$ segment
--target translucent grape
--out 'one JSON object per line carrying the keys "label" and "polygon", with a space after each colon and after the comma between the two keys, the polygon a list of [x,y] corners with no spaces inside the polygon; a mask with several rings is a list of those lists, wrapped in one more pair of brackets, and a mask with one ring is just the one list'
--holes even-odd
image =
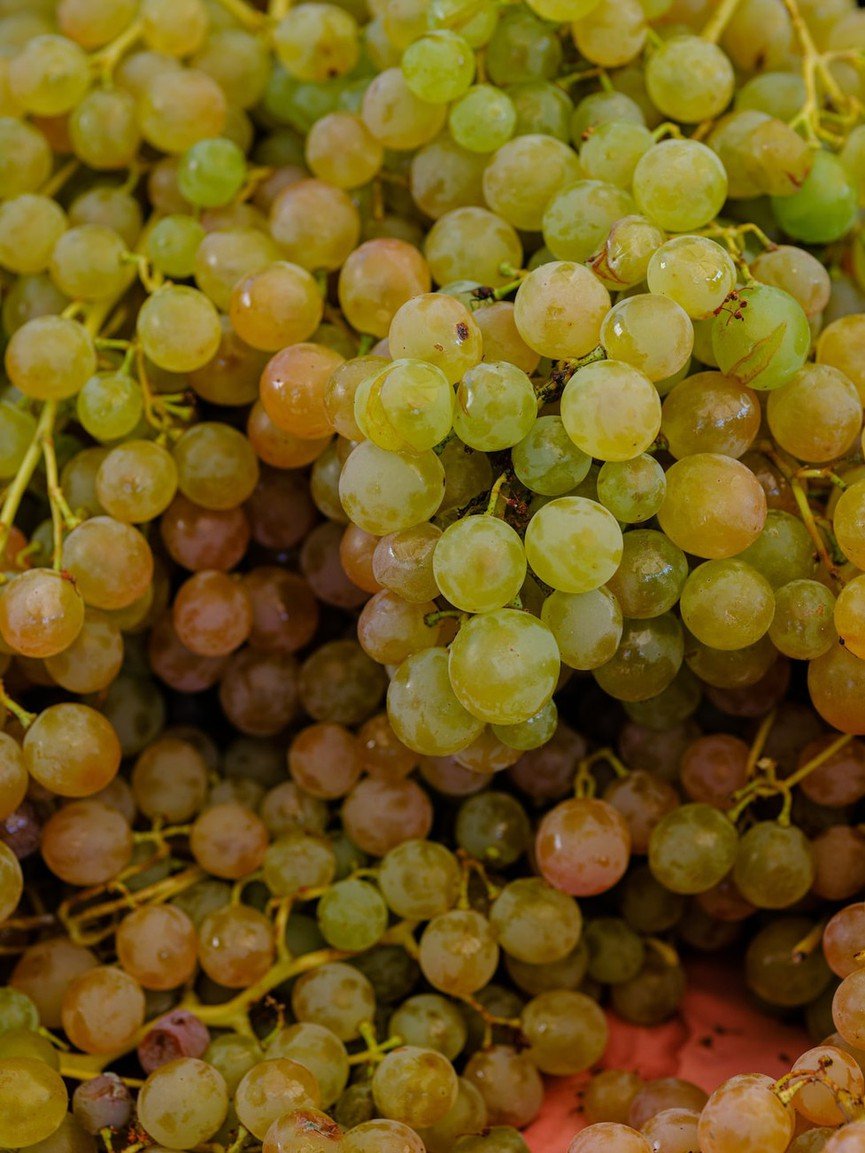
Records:
{"label": "translucent grape", "polygon": [[526,555],[532,570],[549,585],[560,592],[583,593],[600,587],[614,574],[622,558],[622,534],[614,517],[602,505],[583,497],[562,497],[543,506],[530,521],[525,538]]}
{"label": "translucent grape", "polygon": [[[575,373],[568,382],[561,399],[561,418],[569,437],[588,456],[605,461],[629,460],[645,451],[654,441],[661,426],[661,407],[659,395],[646,374],[619,360],[604,360],[586,366]],[[668,341],[672,340],[669,323],[663,330]]]}

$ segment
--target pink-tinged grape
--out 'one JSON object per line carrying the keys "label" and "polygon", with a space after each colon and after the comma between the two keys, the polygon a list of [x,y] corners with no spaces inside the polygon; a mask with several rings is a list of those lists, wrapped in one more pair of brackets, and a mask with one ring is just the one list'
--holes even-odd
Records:
{"label": "pink-tinged grape", "polygon": [[774,439],[782,449],[806,463],[823,463],[846,454],[858,438],[862,423],[862,402],[855,384],[840,371],[828,365],[805,365],[784,384],[770,393],[767,408],[767,419]]}
{"label": "pink-tinged grape", "polygon": [[616,808],[604,801],[587,798],[577,798],[560,803],[548,813],[539,824],[535,845],[538,866],[545,879],[556,888],[575,896],[593,896],[611,889],[623,876],[629,862],[631,847],[630,833],[626,822]]}
{"label": "pink-tinged grape", "polygon": [[51,706],[43,711],[28,729],[23,742],[24,759],[30,773],[43,786],[62,796],[79,797],[88,796],[104,788],[116,775],[121,759],[121,747],[115,727],[104,715],[85,705],[69,702]]}
{"label": "pink-tinged grape", "polygon": [[759,1151],[763,1153],[784,1153],[793,1134],[794,1124],[792,1110],[775,1095],[771,1078],[760,1074],[743,1074],[725,1081],[710,1097],[702,1112],[698,1129],[700,1148],[706,1153],[729,1153],[734,1149]]}
{"label": "pink-tinged grape", "polygon": [[343,1129],[336,1121],[316,1108],[307,1107],[286,1112],[273,1123],[267,1132],[263,1144],[263,1153],[340,1153],[343,1147]]}
{"label": "pink-tinged grape", "polygon": [[4,842],[0,842],[0,924],[9,918],[15,910],[22,895],[24,886],[22,870],[17,857],[10,847]]}
{"label": "pink-tinged grape", "polygon": [[824,720],[842,732],[865,734],[865,661],[856,656],[841,645],[834,645],[822,655],[811,661],[808,670],[808,685],[813,705]]}
{"label": "pink-tinged grape", "polygon": [[852,1122],[845,1125],[836,1132],[831,1134],[823,1147],[824,1153],[857,1153],[865,1138],[865,1125],[861,1122]]}
{"label": "pink-tinged grape", "polygon": [[424,839],[429,833],[433,819],[432,805],[426,792],[413,780],[389,781],[366,777],[358,783],[344,802],[341,813],[345,833],[356,846],[373,856],[381,857],[396,846],[411,839]]}
{"label": "pink-tinged grape", "polygon": [[855,1058],[847,1052],[829,1045],[820,1045],[801,1054],[792,1065],[791,1073],[796,1074],[822,1071],[830,1083],[806,1083],[801,1086],[793,1099],[793,1106],[799,1114],[814,1125],[832,1127],[842,1124],[848,1119],[838,1103],[839,1093],[848,1093],[860,1098],[865,1086],[865,1076]]}
{"label": "pink-tinged grape", "polygon": [[433,918],[425,928],[420,941],[419,961],[423,974],[433,987],[450,996],[468,996],[483,988],[491,980],[499,961],[499,950],[489,921],[473,910],[453,910]]}
{"label": "pink-tinged grape", "polygon": [[5,366],[11,383],[26,396],[41,400],[62,400],[76,394],[96,371],[96,353],[92,338],[85,327],[73,319],[51,315],[31,318],[14,332],[5,352]]}
{"label": "pink-tinged grape", "polygon": [[288,260],[312,272],[321,269],[333,270],[340,268],[357,244],[360,236],[361,224],[358,210],[346,192],[321,181],[310,179],[290,184],[281,191],[272,204],[270,214],[270,231],[280,250]]}
{"label": "pink-tinged grape", "polygon": [[203,1056],[209,1044],[210,1038],[209,1030],[192,1012],[182,1009],[175,1009],[149,1024],[137,1047],[138,1060],[145,1073],[150,1073],[172,1061],[182,1058],[198,1058]]}
{"label": "pink-tinged grape", "polygon": [[522,281],[516,295],[514,317],[518,332],[528,346],[540,354],[554,359],[584,356],[598,346],[602,323],[610,308],[610,295],[596,276],[582,265],[569,262],[552,262],[543,265],[529,273]]}
{"label": "pink-tinged grape", "polygon": [[53,874],[69,884],[88,887],[106,883],[121,873],[131,860],[133,849],[133,838],[128,824],[122,815],[96,800],[66,804],[50,817],[43,828],[41,849],[44,861]]}
{"label": "pink-tinged grape", "polygon": [[[661,428],[661,403],[656,389],[644,372],[621,360],[604,360],[586,366],[575,373],[568,382],[561,399],[561,418],[569,437],[587,456],[606,461],[626,461],[638,456],[651,446]],[[664,331],[668,342],[673,339],[669,324],[662,320],[657,331]],[[639,298],[629,298],[628,303]]]}
{"label": "pink-tinged grape", "polygon": [[585,497],[566,496],[547,503],[537,511],[530,521],[525,537],[526,553],[529,565],[539,578],[556,590],[565,593],[584,593],[600,587],[612,577],[621,562],[623,546],[621,530],[613,515],[601,505]]}
{"label": "pink-tinged grape", "polygon": [[24,1057],[0,1058],[0,1141],[9,1148],[34,1145],[51,1137],[60,1127],[66,1115],[68,1100],[68,1094],[60,1074],[43,1061]]}
{"label": "pink-tinged grape", "polygon": [[830,918],[825,927],[822,940],[822,949],[827,962],[838,977],[844,978],[863,967],[862,963],[856,960],[856,954],[862,950],[861,942],[865,928],[865,903],[857,902],[841,909]]}
{"label": "pink-tinged grape", "polygon": [[194,925],[183,911],[170,905],[144,906],[128,914],[116,930],[116,946],[119,964],[146,989],[173,989],[188,982],[195,972],[197,961],[197,945]]}
{"label": "pink-tinged grape", "polygon": [[252,872],[262,864],[268,845],[268,833],[264,822],[253,812],[237,802],[226,802],[205,810],[196,820],[190,833],[190,847],[194,857],[202,867],[215,876],[235,880]]}
{"label": "pink-tinged grape", "polygon": [[430,450],[410,456],[390,453],[367,441],[358,446],[347,459],[340,474],[339,495],[346,512],[353,522],[366,531],[379,536],[413,527],[429,519],[437,510],[444,492],[444,470],[437,456]]}
{"label": "pink-tinged grape", "polygon": [[105,1128],[120,1130],[130,1121],[134,1106],[131,1092],[118,1075],[109,1072],[80,1083],[72,1094],[72,1111],[75,1118],[86,1132],[96,1136]]}
{"label": "pink-tinged grape", "polygon": [[488,723],[512,724],[525,722],[549,700],[556,686],[559,673],[559,654],[555,639],[547,627],[528,613],[512,609],[501,609],[495,612],[478,614],[462,625],[449,651],[448,671],[452,687],[461,704],[473,715]]}
{"label": "pink-tinged grape", "polygon": [[198,749],[188,742],[173,736],[163,736],[148,745],[138,757],[132,770],[131,783],[137,806],[144,815],[152,820],[160,819],[170,824],[181,823],[194,817],[202,809],[207,794],[208,780],[207,764]]}
{"label": "pink-tinged grape", "polygon": [[6,583],[0,591],[0,634],[8,647],[26,657],[37,658],[49,658],[63,652],[74,642],[84,625],[84,603],[74,581],[67,574],[44,568],[36,568],[22,573]]}
{"label": "pink-tinged grape", "polygon": [[223,905],[204,917],[198,930],[198,959],[206,975],[220,985],[230,989],[243,989],[263,978],[272,964],[274,953],[273,926],[265,915],[252,907],[243,905]]}
{"label": "pink-tinged grape", "polygon": [[764,526],[767,510],[765,493],[753,472],[737,460],[717,453],[697,453],[676,462],[668,469],[666,494],[658,514],[661,527],[668,537],[684,551],[702,557],[717,559],[736,555],[757,539]]}
{"label": "pink-tinged grape", "polygon": [[865,1044],[865,1013],[863,1013],[863,989],[865,989],[865,969],[856,969],[845,977],[835,992],[832,1009],[834,1023],[841,1037],[850,1045],[860,1048]]}
{"label": "pink-tinged grape", "polygon": [[651,1153],[653,1146],[643,1134],[621,1123],[609,1121],[601,1121],[588,1126],[575,1136],[568,1147],[567,1153]]}
{"label": "pink-tinged grape", "polygon": [[228,1108],[228,1096],[224,1080],[217,1070],[205,1062],[194,1058],[181,1058],[162,1066],[149,1075],[139,1093],[137,1103],[138,1120],[151,1138],[167,1149],[190,1148],[211,1138],[224,1121]]}
{"label": "pink-tinged grape", "polygon": [[87,1054],[110,1053],[129,1044],[145,1019],[145,1003],[144,994],[138,982],[122,970],[111,966],[98,966],[82,973],[70,980],[63,997],[61,1013],[63,1028],[72,1044]]}
{"label": "pink-tinged grape", "polygon": [[377,1066],[372,1081],[373,1096],[378,1109],[384,1116],[411,1126],[429,1126],[442,1119],[454,1104],[457,1096],[457,1076],[447,1058],[434,1050],[405,1045],[387,1054]]}
{"label": "pink-tinged grape", "polygon": [[413,245],[399,238],[379,237],[368,241],[356,248],[346,260],[339,273],[338,292],[340,305],[347,320],[357,331],[366,332],[380,338],[386,336],[393,316],[401,305],[413,296],[431,290],[430,269],[425,259]]}

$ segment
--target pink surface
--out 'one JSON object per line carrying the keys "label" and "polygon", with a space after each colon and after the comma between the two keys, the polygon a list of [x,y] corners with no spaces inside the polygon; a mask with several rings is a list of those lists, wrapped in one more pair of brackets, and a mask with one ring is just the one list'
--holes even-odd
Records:
{"label": "pink surface", "polygon": [[[610,1039],[603,1067],[631,1069],[647,1079],[669,1076],[685,1077],[710,1092],[725,1079],[740,1072],[759,1072],[778,1077],[789,1071],[792,1061],[811,1044],[803,1029],[791,1028],[759,1013],[752,1007],[740,979],[707,960],[688,966],[688,990],[679,1017],[662,1026],[650,1029],[630,1025],[609,1014]],[[572,1136],[586,1124],[581,1113],[581,1091],[588,1077],[547,1079],[548,1096],[542,1116],[523,1133],[532,1153],[564,1153]]]}

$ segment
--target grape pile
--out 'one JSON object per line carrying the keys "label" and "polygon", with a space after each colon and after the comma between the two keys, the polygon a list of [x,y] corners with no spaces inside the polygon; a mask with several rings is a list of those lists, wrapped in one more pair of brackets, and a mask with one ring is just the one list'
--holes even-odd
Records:
{"label": "grape pile", "polygon": [[[558,1153],[855,1153],[865,1150],[865,315],[865,14],[843,0],[0,0],[0,1072],[0,1148],[49,1153],[528,1153],[548,1079],[580,1075],[585,1128],[561,1133]],[[738,959],[757,1004],[805,1024],[814,1042],[779,1080],[747,1068],[717,1087],[603,1067],[609,1016],[651,1028],[679,1012],[691,953]]]}

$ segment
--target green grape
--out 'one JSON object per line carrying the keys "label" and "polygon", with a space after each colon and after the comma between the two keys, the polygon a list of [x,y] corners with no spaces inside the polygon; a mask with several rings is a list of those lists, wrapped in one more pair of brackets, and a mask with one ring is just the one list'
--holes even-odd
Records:
{"label": "green grape", "polygon": [[682,307],[692,319],[704,319],[712,315],[735,287],[737,273],[732,258],[719,244],[708,238],[696,236],[677,236],[667,241],[658,248],[648,263],[647,282],[651,292],[669,297]]}
{"label": "green grape", "polygon": [[90,73],[87,56],[80,46],[63,36],[47,34],[32,37],[10,61],[8,77],[9,86],[16,101],[28,112],[45,117],[59,116],[72,110],[81,100],[90,84]]}
{"label": "green grape", "polygon": [[806,917],[782,917],[773,920],[755,936],[747,951],[745,961],[745,974],[749,988],[769,1004],[788,1008],[805,1005],[819,995],[831,981],[831,972],[820,949],[807,952],[797,950],[797,946],[814,930],[814,923]]}
{"label": "green grape", "polygon": [[790,245],[782,245],[764,252],[752,262],[752,273],[758,281],[785,290],[800,303],[810,321],[825,309],[832,295],[832,281],[826,269],[815,257],[801,248]]}
{"label": "green grape", "polygon": [[225,1081],[228,1092],[233,1097],[238,1084],[249,1070],[262,1061],[262,1052],[257,1040],[253,1037],[231,1032],[221,1034],[211,1040],[204,1054],[204,1060],[218,1071]]}
{"label": "green grape", "polygon": [[438,31],[422,37],[408,46],[402,57],[401,66],[408,88],[420,99],[435,104],[446,104],[458,98],[466,92],[474,78],[475,62],[471,46],[456,33],[449,31]]}
{"label": "green grape", "polygon": [[[587,365],[576,372],[567,383],[561,398],[561,418],[569,437],[586,455],[605,461],[625,461],[640,455],[653,443],[661,427],[661,404],[659,396],[650,379],[639,369],[619,360],[603,360]],[[669,324],[664,330],[666,336],[673,342]],[[631,298],[624,303],[632,303],[639,298]]]}
{"label": "green grape", "polygon": [[586,1070],[600,1059],[606,1046],[608,1034],[605,1014],[598,1004],[583,993],[565,990],[541,993],[528,1003],[521,1014],[522,1032],[531,1045],[525,1053],[542,1072],[555,1075],[571,1075]]}
{"label": "green grape", "polygon": [[664,400],[662,417],[662,431],[671,454],[678,459],[701,452],[711,452],[738,458],[750,448],[759,431],[762,416],[757,395],[753,390],[715,372],[699,372],[674,385]]}
{"label": "green grape", "polygon": [[712,648],[735,650],[756,643],[768,629],[774,615],[775,605],[772,587],[763,575],[739,558],[707,561],[696,568],[687,579],[681,593],[681,612],[683,622],[698,640]]}
{"label": "green grape", "polygon": [[616,599],[624,616],[633,619],[646,619],[658,616],[671,610],[678,601],[688,581],[688,563],[684,553],[663,534],[653,530],[634,530],[624,534],[622,559],[616,572],[607,583],[607,589]]}
{"label": "green grape", "polygon": [[473,48],[481,47],[488,42],[495,28],[498,17],[498,11],[492,0],[432,0],[426,7],[426,22],[431,29],[448,28],[457,32],[467,40]]}
{"label": "green grape", "polygon": [[723,164],[711,149],[700,143],[687,140],[666,140],[656,144],[643,155],[636,167],[633,180],[633,193],[639,210],[661,227],[670,231],[683,232],[700,228],[707,224],[720,212],[727,195],[727,177]]}
{"label": "green grape", "polygon": [[459,846],[475,858],[504,868],[518,860],[528,848],[531,838],[531,826],[524,809],[517,800],[508,794],[500,792],[484,792],[463,802],[457,815],[455,830],[456,839]]}
{"label": "green grape", "polygon": [[20,1028],[7,1031],[0,1035],[0,1060],[11,1058],[28,1058],[43,1062],[53,1069],[60,1070],[60,1060],[58,1051],[48,1039],[32,1029]]}
{"label": "green grape", "polygon": [[305,888],[317,888],[329,885],[336,872],[336,860],[332,847],[326,842],[300,831],[288,832],[268,845],[262,868],[264,881],[275,896],[290,896]]}
{"label": "green grape", "polygon": [[451,1153],[455,1141],[464,1135],[479,1132],[486,1126],[488,1118],[487,1108],[483,1097],[475,1085],[461,1076],[458,1080],[458,1093],[456,1102],[442,1120],[429,1127],[422,1127],[416,1131],[423,1143],[427,1153]]}
{"label": "green grape", "polygon": [[827,364],[807,365],[794,374],[780,387],[770,393],[766,413],[769,426],[775,441],[785,451],[807,463],[824,463],[847,454],[860,435],[862,420],[862,404],[856,385],[840,371]]}
{"label": "green grape", "polygon": [[349,1077],[349,1066],[345,1046],[333,1032],[324,1026],[310,1022],[300,1022],[280,1030],[266,1045],[267,1058],[285,1057],[302,1065],[314,1074],[320,1088],[323,1106],[329,1108],[337,1099],[344,1089]]}
{"label": "green grape", "polygon": [[428,450],[408,457],[388,452],[367,440],[353,451],[344,464],[339,479],[339,496],[347,515],[361,528],[378,536],[410,528],[429,519],[439,507],[444,491],[444,470],[437,456]]}
{"label": "green grape", "polygon": [[450,996],[470,996],[488,984],[496,969],[499,958],[499,949],[488,921],[477,912],[466,910],[449,912],[432,919],[422,933],[419,950],[419,961],[424,977],[433,987]]}
{"label": "green grape", "polygon": [[240,191],[246,177],[246,162],[242,150],[230,140],[218,137],[198,141],[187,150],[180,159],[177,175],[178,187],[182,195],[193,205],[204,208],[220,207],[230,203]]}
{"label": "green grape", "polygon": [[549,202],[543,215],[542,228],[545,244],[556,259],[583,263],[599,250],[615,222],[634,212],[634,203],[630,195],[621,188],[598,180],[579,180],[556,193]]}
{"label": "green grape", "polygon": [[118,294],[127,283],[127,270],[123,264],[127,248],[121,237],[111,229],[95,224],[84,224],[67,230],[58,240],[54,247],[51,258],[50,273],[57,286],[69,297],[88,301],[108,299]]}
{"label": "green grape", "polygon": [[33,1145],[49,1137],[58,1130],[66,1115],[68,1100],[67,1090],[58,1072],[42,1061],[24,1057],[0,1058],[0,1142],[11,1148]]}
{"label": "green grape", "polygon": [[553,634],[559,649],[562,662],[572,668],[587,670],[599,667],[614,656],[621,639],[623,627],[622,611],[614,595],[603,586],[586,592],[574,594],[555,591],[544,601],[541,611],[541,618]]}
{"label": "green grape", "polygon": [[760,73],[747,81],[737,92],[735,98],[735,106],[737,110],[757,110],[784,121],[792,120],[800,110],[806,99],[806,94],[803,79],[797,72],[769,71]]}
{"label": "green grape", "polygon": [[587,176],[593,181],[602,181],[622,189],[630,189],[635,169],[640,159],[655,144],[652,134],[643,124],[624,119],[598,123],[582,143],[579,154],[581,164]]}
{"label": "green grape", "polygon": [[552,79],[557,75],[562,57],[562,48],[555,29],[546,24],[525,8],[515,8],[501,14],[486,49],[486,65],[491,81],[498,86],[541,79]]}
{"label": "green grape", "polygon": [[420,994],[409,998],[399,1006],[390,1018],[389,1032],[402,1038],[405,1044],[434,1050],[443,1054],[448,1060],[453,1061],[464,1049],[468,1035],[464,1018],[457,1008],[446,998],[437,994]]}
{"label": "green grape", "polygon": [[808,839],[800,829],[771,821],[763,821],[752,826],[741,838],[733,872],[733,878],[742,895],[758,908],[771,909],[787,908],[802,899],[811,887],[814,877],[814,856]]}
{"label": "green grape", "polygon": [[19,274],[33,274],[41,272],[49,266],[51,255],[55,245],[67,227],[67,220],[62,208],[49,197],[33,193],[26,193],[0,203],[0,265],[12,272]]}
{"label": "green grape", "polygon": [[628,63],[638,55],[644,46],[648,32],[644,10],[638,0],[603,0],[598,4],[594,5],[589,13],[574,23],[572,31],[575,43],[581,55],[593,63],[605,68],[617,67]]}
{"label": "green grape", "polygon": [[621,530],[612,514],[600,504],[583,497],[562,497],[545,504],[531,519],[525,537],[525,548],[529,564],[538,577],[557,591],[568,593],[585,593],[604,585],[615,572],[621,560],[623,547]]}
{"label": "green grape", "polygon": [[148,234],[146,244],[146,255],[157,270],[168,276],[184,279],[192,276],[195,270],[195,257],[199,246],[206,234],[200,222],[191,216],[180,214],[172,214],[164,217],[155,224]]}
{"label": "green grape", "polygon": [[561,961],[572,953],[579,941],[582,929],[582,916],[576,901],[568,895],[560,892],[539,878],[521,878],[507,883],[496,898],[490,910],[490,923],[496,933],[499,944],[508,956],[528,964],[546,964]]}
{"label": "green grape", "polygon": [[591,457],[576,446],[569,436],[560,417],[554,416],[544,416],[537,419],[528,434],[512,448],[512,464],[518,479],[533,492],[546,496],[560,496],[570,491],[585,478],[591,465]]}
{"label": "green grape", "polygon": [[483,1129],[479,1135],[469,1135],[460,1137],[453,1146],[454,1153],[528,1153],[529,1147],[517,1129],[509,1126],[494,1126]]}
{"label": "green grape", "polygon": [[515,136],[536,133],[551,136],[565,143],[569,142],[569,124],[573,109],[573,104],[564,89],[553,83],[538,80],[509,85],[507,93],[516,112]]}
{"label": "green grape", "polygon": [[158,366],[172,372],[187,372],[201,368],[214,358],[220,345],[221,329],[217,310],[205,294],[189,286],[166,285],[150,296],[142,306],[137,318],[137,332],[144,353]]}
{"label": "green grape", "polygon": [[[502,271],[503,266],[520,267],[523,259],[523,247],[516,230],[506,221],[483,208],[472,205],[464,207],[456,206],[438,219],[426,236],[424,250],[433,278],[442,285],[477,276],[485,285],[496,287],[508,282],[508,274]],[[536,366],[536,359],[528,367],[512,356],[487,356],[487,360],[509,360],[529,372]],[[484,332],[483,321],[497,305],[492,305],[474,313],[474,321]],[[441,171],[436,171],[436,179],[441,179]]]}
{"label": "green grape", "polygon": [[657,1025],[675,1015],[679,1009],[685,990],[685,975],[680,965],[672,964],[649,952],[643,970],[633,979],[612,987],[611,994],[611,1006],[616,1013],[630,1023],[643,1026]]}
{"label": "green grape", "polygon": [[589,954],[588,975],[603,984],[614,985],[633,979],[642,969],[645,956],[645,948],[642,938],[620,918],[605,916],[595,918],[587,923],[584,935]]}
{"label": "green grape", "polygon": [[544,992],[566,989],[578,990],[586,977],[588,958],[588,951],[585,942],[581,940],[575,948],[560,961],[548,963],[531,964],[520,961],[506,954],[505,963],[508,973],[519,989],[534,996]]}
{"label": "green grape", "polygon": [[715,687],[732,689],[747,687],[755,684],[763,678],[777,659],[777,652],[767,633],[754,644],[738,650],[720,650],[706,646],[691,636],[686,637],[686,661],[690,669],[704,682]]}
{"label": "green grape", "polygon": [[399,916],[412,920],[427,920],[453,907],[459,895],[460,871],[457,860],[449,850],[436,842],[409,840],[391,849],[382,859],[378,880],[383,895],[390,909]]}
{"label": "green grape", "polygon": [[571,118],[570,133],[573,143],[578,147],[582,147],[586,139],[602,124],[619,121],[625,121],[639,125],[645,125],[645,118],[638,104],[628,96],[618,91],[607,92],[602,90],[588,95],[579,101]]}
{"label": "green grape", "polygon": [[83,428],[97,440],[108,441],[117,440],[129,435],[137,426],[143,413],[143,402],[140,388],[130,375],[120,371],[96,374],[85,382],[76,399],[76,414]]}
{"label": "green grape", "polygon": [[663,503],[666,490],[666,478],[663,468],[655,458],[645,453],[626,461],[607,461],[602,465],[597,478],[597,500],[620,521],[626,523],[640,523],[648,520],[657,513]]}
{"label": "green grape", "polygon": [[606,287],[614,291],[635,286],[645,279],[651,257],[664,241],[664,232],[644,217],[631,214],[613,225],[602,249],[591,262],[591,268]]}
{"label": "green grape", "polygon": [[462,625],[449,650],[448,671],[453,690],[463,707],[479,719],[492,724],[514,724],[526,721],[549,700],[556,686],[560,669],[558,649],[554,637],[546,626],[526,612],[505,608],[473,617]]}
{"label": "green grape", "polygon": [[713,806],[705,804],[688,804],[664,815],[652,831],[649,840],[649,866],[656,879],[672,892],[687,894],[704,892],[720,882],[732,868],[736,859],[739,840],[735,827],[725,815]]}
{"label": "green grape", "polygon": [[38,1010],[31,998],[17,988],[7,986],[0,989],[0,1036],[14,1030],[37,1030],[40,1025],[40,1018]]}
{"label": "green grape", "polygon": [[37,423],[35,419],[26,409],[14,405],[5,400],[0,402],[0,478],[6,480],[14,478],[36,433]]}
{"label": "green grape", "polygon": [[516,127],[517,113],[513,103],[507,93],[488,84],[480,84],[470,88],[454,102],[449,112],[448,123],[449,132],[455,143],[473,153],[490,153],[504,145],[513,135]]}
{"label": "green grape", "polygon": [[577,156],[567,144],[549,135],[533,133],[509,140],[494,152],[483,173],[483,195],[490,209],[519,229],[536,231],[541,229],[546,208],[554,193],[583,177]]}
{"label": "green grape", "polygon": [[400,741],[411,749],[429,756],[448,756],[469,746],[483,731],[483,722],[467,710],[454,693],[448,673],[448,651],[443,648],[430,648],[411,655],[400,665],[390,682],[387,698],[388,715],[393,729]]}
{"label": "green grape", "polygon": [[765,525],[759,537],[740,554],[738,559],[746,562],[763,575],[775,589],[794,581],[808,578],[813,574],[815,566],[814,545],[806,527],[798,517],[779,509],[770,509],[767,514]]}
{"label": "green grape", "polygon": [[598,4],[599,0],[530,0],[528,7],[543,19],[554,21],[571,21],[576,20],[589,13]]}
{"label": "green grape", "polygon": [[795,579],[775,589],[775,614],[768,634],[776,648],[786,656],[801,660],[812,660],[824,654],[836,643],[837,633],[834,623],[835,596],[827,587],[818,581],[807,579]]}
{"label": "green grape", "polygon": [[547,743],[554,735],[558,724],[558,712],[554,701],[551,700],[527,720],[521,723],[510,725],[493,725],[490,730],[498,740],[509,748],[522,752],[541,747]]}
{"label": "green grape", "polygon": [[853,226],[858,216],[859,194],[841,159],[834,154],[824,150],[818,150],[813,155],[813,165],[801,186],[790,195],[772,197],[772,210],[781,228],[791,237],[809,244],[826,244],[841,239]]}
{"label": "green grape", "polygon": [[635,367],[652,381],[663,381],[682,369],[688,363],[693,347],[693,326],[685,311],[670,298],[653,294],[640,294],[621,299],[611,310],[604,321],[601,330],[601,341],[608,355]]}
{"label": "green grape", "polygon": [[0,117],[0,197],[9,198],[36,191],[49,177],[52,165],[52,149],[45,136],[35,127],[9,115]]}
{"label": "green grape", "polygon": [[317,908],[317,919],[324,938],[334,948],[355,952],[370,948],[379,941],[387,926],[388,914],[384,899],[374,886],[364,880],[348,879],[332,884],[320,898]]}
{"label": "green grape", "polygon": [[663,887],[655,878],[646,864],[630,872],[623,885],[619,901],[621,914],[629,925],[638,932],[652,934],[664,932],[672,928],[680,921],[685,909],[684,897]]}
{"label": "green grape", "polygon": [[598,346],[602,323],[610,308],[610,295],[596,276],[581,264],[552,261],[534,269],[522,280],[515,299],[514,319],[520,335],[529,347],[542,355],[555,359],[584,356]]}
{"label": "green grape", "polygon": [[433,571],[440,592],[456,607],[468,612],[479,613],[502,608],[517,595],[525,579],[526,567],[525,551],[518,535],[507,523],[492,516],[477,515],[465,518],[448,527],[436,545],[433,557]]}
{"label": "green grape", "polygon": [[369,130],[385,147],[396,151],[413,150],[433,140],[444,125],[447,113],[445,105],[429,103],[416,96],[407,85],[401,69],[393,67],[380,72],[366,88],[361,108],[361,117]]}
{"label": "green grape", "polygon": [[304,81],[321,82],[351,71],[359,57],[358,26],[351,14],[332,3],[306,3],[290,10],[278,23],[273,34],[274,49],[281,64],[293,77]]}
{"label": "green grape", "polygon": [[604,665],[594,670],[593,676],[602,689],[618,700],[627,701],[643,701],[658,695],[672,683],[684,659],[684,643],[681,626],[676,618],[668,613],[643,621],[625,621],[622,638],[615,656]]}
{"label": "green grape", "polygon": [[13,334],[5,353],[5,366],[10,381],[24,396],[40,400],[60,400],[75,395],[96,370],[96,352],[91,336],[85,327],[77,321],[57,316],[41,316],[28,321]]}
{"label": "green grape", "polygon": [[354,415],[358,427],[380,448],[395,452],[421,452],[432,448],[446,437],[452,427],[454,410],[454,391],[444,372],[435,365],[419,359],[396,359],[362,381],[355,394]]}
{"label": "green grape", "polygon": [[437,1051],[413,1046],[403,1046],[387,1054],[377,1066],[372,1081],[372,1090],[377,1109],[385,1117],[413,1127],[433,1125],[447,1114],[457,1098],[457,1076],[447,1058]]}
{"label": "green grape", "polygon": [[786,383],[803,365],[809,352],[811,340],[807,319],[799,304],[789,294],[770,286],[754,285],[739,291],[731,304],[720,312],[712,324],[712,349],[722,372],[741,383],[760,390],[774,389]]}
{"label": "green grape", "polygon": [[69,136],[75,155],[92,169],[106,171],[121,169],[130,165],[134,162],[141,140],[136,114],[136,103],[132,95],[121,88],[90,91],[75,108],[69,118]]}
{"label": "green grape", "polygon": [[514,445],[523,439],[534,425],[537,415],[537,400],[532,382],[524,371],[505,361],[478,364],[465,373],[457,388],[454,415],[454,429],[460,439],[471,448],[486,452],[494,452]]}
{"label": "green grape", "polygon": [[695,35],[677,35],[665,40],[648,58],[646,66],[646,88],[653,102],[663,115],[679,122],[695,124],[718,117],[732,100],[735,82],[734,69],[727,55],[715,44]]}

